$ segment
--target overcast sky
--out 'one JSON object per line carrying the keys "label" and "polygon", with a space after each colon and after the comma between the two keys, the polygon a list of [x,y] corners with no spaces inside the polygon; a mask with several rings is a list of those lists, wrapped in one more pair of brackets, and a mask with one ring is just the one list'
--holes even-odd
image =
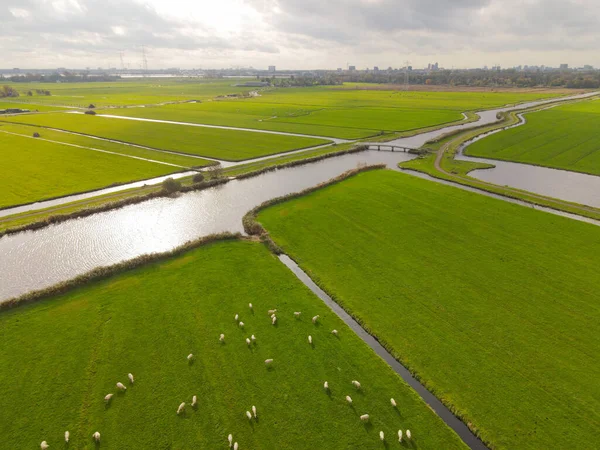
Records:
{"label": "overcast sky", "polygon": [[556,66],[563,62],[577,67],[587,63],[600,67],[600,0],[0,0],[0,68],[85,67],[121,67],[119,53],[123,51],[126,67],[141,68],[141,45],[146,47],[149,68],[215,68],[245,66],[264,68],[268,65],[293,69],[346,67],[347,62],[358,68],[400,66],[407,60],[417,68],[436,61],[445,67],[477,67],[500,64],[504,67],[523,64]]}

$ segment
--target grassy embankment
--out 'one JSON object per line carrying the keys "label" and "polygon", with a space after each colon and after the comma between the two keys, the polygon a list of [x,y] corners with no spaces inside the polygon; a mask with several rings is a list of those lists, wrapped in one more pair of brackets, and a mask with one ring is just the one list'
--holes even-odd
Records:
{"label": "grassy embankment", "polygon": [[80,114],[55,114],[31,115],[2,119],[12,122],[48,127],[91,135],[146,146],[152,148],[232,161],[237,161],[325,144],[330,141],[311,138],[268,134],[244,131],[229,130],[137,121]]}
{"label": "grassy embankment", "polygon": [[274,241],[424,382],[435,394],[458,413],[493,448],[588,448],[600,434],[600,392],[599,301],[600,279],[597,275],[600,250],[600,231],[597,227],[390,171],[362,173],[352,179],[264,210],[257,218]]}
{"label": "grassy embankment", "polygon": [[[0,313],[0,383],[10,387],[0,398],[0,434],[5,448],[37,448],[43,439],[53,448],[62,448],[64,430],[71,431],[71,448],[94,449],[91,434],[97,430],[102,434],[101,448],[227,448],[227,435],[231,432],[242,449],[380,448],[379,431],[383,429],[390,446],[397,446],[396,430],[411,428],[415,443],[403,445],[413,449],[466,448],[459,439],[379,357],[375,354],[261,244],[248,241],[218,242],[72,289],[68,292]],[[115,395],[107,407],[103,399],[106,394],[114,391],[117,380],[129,386],[125,393]],[[273,327],[266,310],[277,307],[278,325]],[[256,404],[259,420],[249,421],[244,414]],[[182,400],[188,403],[184,414],[177,416],[176,411]],[[362,382],[362,391],[356,391],[350,383],[355,378]],[[370,413],[370,424],[360,423],[359,414]],[[197,410],[188,405],[193,395],[199,396]],[[233,319],[236,313],[246,325],[242,330]],[[245,339],[255,334],[257,343],[248,347]],[[345,402],[344,395],[351,395],[354,401],[351,407]],[[136,377],[134,386],[126,378],[129,371]],[[272,368],[265,368],[264,360],[274,358]],[[398,401],[398,409],[391,408],[390,396]],[[320,315],[319,325],[313,325],[310,317]],[[195,360],[189,365],[186,356],[193,352]],[[331,389],[329,395],[322,387],[327,380]],[[219,333],[225,333],[225,344],[219,343]],[[295,319],[292,312],[302,311],[301,319]],[[339,330],[339,338],[330,333],[333,328]],[[314,346],[306,341],[311,334]]]}
{"label": "grassy embankment", "polygon": [[526,114],[526,125],[492,135],[470,145],[466,150],[467,155],[525,163],[592,174],[600,176],[600,137],[598,133],[600,121],[600,101],[592,100],[569,104],[542,111]]}

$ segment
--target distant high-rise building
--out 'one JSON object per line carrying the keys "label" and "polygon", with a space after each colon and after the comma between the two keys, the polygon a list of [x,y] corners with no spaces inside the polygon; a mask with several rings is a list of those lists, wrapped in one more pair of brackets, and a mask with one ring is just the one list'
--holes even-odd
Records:
{"label": "distant high-rise building", "polygon": [[583,66],[584,70],[593,70],[593,66],[591,65],[585,65]]}
{"label": "distant high-rise building", "polygon": [[569,66],[568,64],[560,64],[560,70],[566,70],[570,67]]}
{"label": "distant high-rise building", "polygon": [[348,67],[348,70],[351,71],[356,71],[356,66],[351,65],[351,66]]}
{"label": "distant high-rise building", "polygon": [[379,72],[379,68],[378,66],[374,66],[373,71],[375,72]]}
{"label": "distant high-rise building", "polygon": [[269,66],[268,67],[268,71],[271,72],[276,72],[276,67],[277,66],[271,65]]}

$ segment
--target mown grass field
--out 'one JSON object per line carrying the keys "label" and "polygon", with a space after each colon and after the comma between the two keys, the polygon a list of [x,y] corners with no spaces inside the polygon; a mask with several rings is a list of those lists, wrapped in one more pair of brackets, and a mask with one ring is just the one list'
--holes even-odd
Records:
{"label": "mown grass field", "polygon": [[600,279],[597,268],[600,262],[600,228],[392,171],[365,172],[344,182],[264,210],[258,218],[278,244],[328,292],[370,330],[442,400],[456,409],[493,448],[513,449],[568,448],[593,448],[600,434],[600,340]]}
{"label": "mown grass field", "polygon": [[466,148],[467,155],[519,162],[600,175],[600,101],[595,100],[575,103],[525,115],[527,123],[522,126],[497,133],[474,143]]}
{"label": "mown grass field", "polygon": [[[104,145],[99,141],[78,136],[73,137],[65,134],[40,130],[41,138],[32,138],[32,130],[28,127],[8,126],[2,125],[0,129],[0,154],[2,158],[0,169],[0,176],[3,193],[0,197],[0,208],[98,189],[117,183],[123,183],[156,177],[184,170],[185,168],[162,164],[157,161],[167,162],[171,164],[189,163],[158,152],[143,155],[133,149],[125,148],[116,144]],[[120,153],[124,155],[132,154],[139,157],[152,159],[158,162],[151,162],[118,155],[100,152],[44,140],[55,140]],[[196,165],[209,164],[206,160],[187,158]]]}
{"label": "mown grass field", "polygon": [[[260,243],[245,241],[230,241],[210,244],[162,262],[156,262],[36,303],[0,313],[0,384],[11,387],[0,396],[0,432],[3,448],[38,448],[43,439],[53,448],[64,448],[64,430],[71,431],[70,448],[93,449],[92,432],[101,432],[101,449],[193,448],[226,449],[229,432],[243,449],[303,449],[380,448],[379,430],[385,431],[389,448],[450,449],[466,448],[461,441],[380,358],[376,355]],[[114,391],[117,380],[129,386],[106,407],[103,396]],[[413,443],[400,446],[395,435],[398,429],[412,429]],[[273,327],[266,310],[277,308],[278,325]],[[259,419],[249,421],[244,414],[255,404]],[[182,400],[188,403],[184,415],[175,414]],[[351,384],[353,378],[362,382],[362,390],[357,392]],[[188,405],[193,395],[199,396],[197,410]],[[369,412],[371,421],[365,426],[358,417]],[[257,342],[249,348],[244,339],[254,334]],[[242,330],[233,319],[237,313],[246,326]],[[321,315],[319,325],[313,325],[310,316]],[[136,377],[134,386],[126,378],[129,371]],[[264,360],[274,358],[272,368],[266,369]],[[353,396],[353,407],[346,404],[345,395]],[[322,387],[325,380],[331,387],[329,396]],[[186,360],[189,353],[196,355],[192,365]],[[391,396],[399,403],[396,410],[390,404]],[[300,320],[294,318],[293,311],[302,311]],[[219,334],[225,333],[225,343],[220,345]],[[308,345],[307,336],[312,335],[314,346]],[[333,328],[339,331],[338,338],[330,333]],[[253,303],[254,312],[249,311],[248,302]]]}
{"label": "mown grass field", "polygon": [[0,110],[9,109],[16,109],[14,108],[23,109],[28,109],[32,112],[41,112],[61,110],[65,108],[51,106],[41,105],[34,105],[22,102],[21,97],[13,99],[13,101],[8,101],[0,100]]}
{"label": "mown grass field", "polygon": [[331,141],[305,137],[301,137],[199,127],[138,121],[80,114],[55,113],[51,114],[19,116],[6,121],[61,129],[166,150],[232,161],[237,161],[325,144]]}
{"label": "mown grass field", "polygon": [[550,93],[508,93],[434,92],[385,90],[377,91],[342,89],[335,87],[280,89],[261,91],[261,97],[241,99],[230,99],[218,101],[142,108],[109,110],[111,114],[166,120],[250,128],[351,139],[365,138],[383,132],[412,130],[461,120],[463,111],[485,109],[558,95]]}

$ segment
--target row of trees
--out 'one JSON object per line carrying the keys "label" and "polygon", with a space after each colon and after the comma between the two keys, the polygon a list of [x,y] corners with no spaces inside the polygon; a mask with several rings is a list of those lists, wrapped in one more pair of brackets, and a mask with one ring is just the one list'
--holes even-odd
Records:
{"label": "row of trees", "polygon": [[9,77],[10,81],[19,83],[42,82],[49,82],[53,83],[60,82],[65,82],[69,83],[78,82],[99,82],[116,81],[121,78],[118,76],[113,76],[105,74],[91,76],[87,74],[81,74],[66,72],[61,74],[57,73],[46,75],[29,73],[24,75],[17,75]]}

